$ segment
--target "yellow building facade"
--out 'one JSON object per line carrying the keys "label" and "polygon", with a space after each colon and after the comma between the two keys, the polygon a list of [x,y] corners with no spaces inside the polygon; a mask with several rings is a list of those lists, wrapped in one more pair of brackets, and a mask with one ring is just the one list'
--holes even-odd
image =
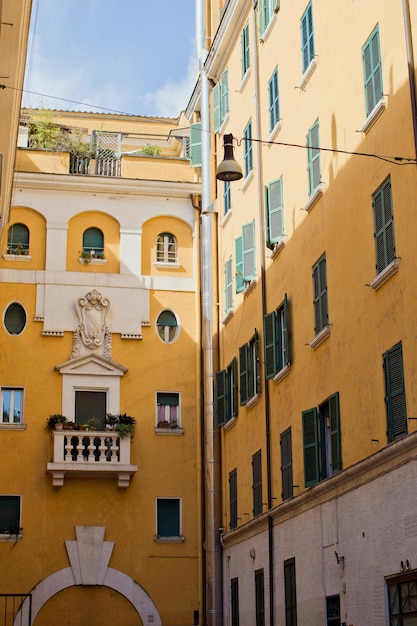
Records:
{"label": "yellow building facade", "polygon": [[[414,47],[417,15],[412,2],[394,6],[385,3],[263,0],[258,2],[232,1],[212,4],[206,32],[212,39],[201,68],[199,84],[186,113],[193,122],[198,116],[205,131],[208,117],[211,147],[202,157],[202,178],[211,177],[210,202],[205,204],[218,240],[218,355],[214,387],[215,413],[221,440],[216,452],[220,466],[221,520],[218,540],[222,550],[223,598],[215,608],[225,624],[350,624],[405,623],[416,616],[413,608],[397,602],[417,579],[417,545],[409,526],[416,517],[413,489],[416,402],[415,385],[415,272],[413,209],[416,199],[416,104]],[[214,185],[215,171],[229,142],[242,169],[242,179],[234,180],[235,165],[224,170],[233,172]]]}
{"label": "yellow building facade", "polygon": [[[200,409],[199,310],[198,199],[200,187],[189,164],[187,140],[173,135],[187,120],[23,110],[9,225],[3,229],[1,247],[2,364],[1,368],[3,477],[0,501],[1,592],[9,595],[2,608],[9,619],[35,624],[67,623],[180,624],[197,622],[202,610],[201,586]],[[54,422],[66,417],[62,430],[55,430]],[[11,594],[21,594],[13,606]]]}
{"label": "yellow building facade", "polygon": [[1,0],[0,5],[0,82],[1,86],[0,115],[0,210],[3,223],[7,223],[12,189],[15,152],[17,140],[25,65],[32,4],[32,0],[22,0],[18,2],[11,0]]}

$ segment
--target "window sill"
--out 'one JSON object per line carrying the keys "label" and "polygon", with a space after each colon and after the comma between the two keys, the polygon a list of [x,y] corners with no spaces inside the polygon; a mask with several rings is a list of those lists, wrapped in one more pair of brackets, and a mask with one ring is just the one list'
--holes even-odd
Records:
{"label": "window sill", "polygon": [[263,43],[266,41],[275,23],[276,19],[276,14],[279,9],[279,5],[278,7],[271,17],[269,22],[260,39],[260,42]]}
{"label": "window sill", "polygon": [[308,66],[301,79],[298,85],[298,87],[301,91],[305,91],[306,86],[314,72],[317,66],[317,57],[313,57],[313,58]]}
{"label": "window sill", "polygon": [[231,308],[223,319],[222,322],[223,325],[226,325],[233,316],[234,312],[234,310],[235,309]]}
{"label": "window sill", "polygon": [[248,284],[245,289],[243,293],[244,297],[248,296],[255,288],[257,284],[257,283],[256,279],[252,279]]}
{"label": "window sill", "polygon": [[227,431],[231,429],[236,423],[236,416],[233,416],[231,419],[226,422],[223,426],[224,430]]}
{"label": "window sill", "polygon": [[[282,128],[282,120],[279,120],[271,131],[267,141],[267,147],[271,147],[272,143],[279,134]],[[268,142],[270,142],[269,144],[268,146]]]}
{"label": "window sill", "polygon": [[275,259],[284,248],[285,246],[285,242],[286,241],[282,240],[276,243],[275,243],[271,253],[270,257],[272,260]]}
{"label": "window sill", "polygon": [[246,71],[238,87],[238,92],[242,92],[248,81],[251,74],[251,65]]}
{"label": "window sill", "polygon": [[283,367],[273,378],[274,383],[278,384],[278,383],[286,377],[289,373],[291,368],[291,364],[289,363]]}
{"label": "window sill", "polygon": [[155,427],[155,433],[159,435],[183,435],[184,433],[184,429],[180,427],[174,428],[169,427],[165,428]]}
{"label": "window sill", "polygon": [[107,259],[103,259],[93,258],[90,260],[89,259],[86,263],[86,260],[80,257],[78,260],[80,264],[85,265],[106,265],[107,263]]}
{"label": "window sill", "polygon": [[318,187],[317,187],[309,198],[306,205],[305,205],[304,209],[308,214],[322,196],[324,192],[324,183],[321,182]]}
{"label": "window sill", "polygon": [[16,542],[22,539],[23,535],[20,533],[16,535],[17,534],[5,534],[1,533],[0,536],[0,542]]}
{"label": "window sill", "polygon": [[231,217],[232,213],[232,209],[229,209],[227,213],[224,216],[220,224],[221,227],[223,228],[229,221]]}
{"label": "window sill", "polygon": [[360,129],[359,128],[360,132],[367,133],[378,119],[384,111],[387,103],[385,97],[382,97],[368,116]]}
{"label": "window sill", "polygon": [[10,261],[30,261],[32,260],[32,256],[23,254],[19,255],[13,254],[3,254],[3,259]]}
{"label": "window sill", "polygon": [[372,289],[377,290],[391,278],[395,274],[398,272],[398,259],[395,259],[386,267],[371,281],[370,286]]}
{"label": "window sill", "polygon": [[249,399],[245,406],[246,406],[247,409],[250,409],[258,403],[260,399],[260,393],[257,393],[256,395]]}
{"label": "window sill", "polygon": [[253,167],[248,174],[244,179],[241,188],[240,186],[240,190],[243,192],[246,191],[247,188],[254,177],[254,172]]}
{"label": "window sill", "polygon": [[179,269],[181,266],[181,264],[172,262],[156,262],[153,264],[155,268],[160,269]]}
{"label": "window sill", "polygon": [[315,337],[309,344],[312,349],[315,349],[325,341],[330,335],[331,330],[330,325],[326,325]]}
{"label": "window sill", "polygon": [[223,119],[219,128],[217,131],[217,133],[221,135],[224,134],[225,126],[226,128],[228,121],[229,123],[230,116],[230,112],[228,111]]}
{"label": "window sill", "polygon": [[182,543],[185,541],[185,537],[181,535],[182,536],[163,537],[156,535],[154,537],[154,541],[157,543],[165,543],[169,542],[174,543]]}
{"label": "window sill", "polygon": [[22,423],[7,423],[4,422],[0,423],[0,430],[25,430],[26,428],[26,424]]}

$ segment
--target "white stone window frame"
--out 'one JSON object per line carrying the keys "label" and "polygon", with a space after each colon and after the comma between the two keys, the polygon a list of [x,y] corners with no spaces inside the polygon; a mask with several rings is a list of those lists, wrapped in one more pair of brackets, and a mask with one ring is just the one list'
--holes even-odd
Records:
{"label": "white stone window frame", "polygon": [[[160,266],[162,265],[171,267],[174,266],[179,266],[178,261],[178,246],[176,237],[171,233],[165,232],[158,235],[156,243],[156,260],[155,265]],[[173,245],[173,249],[170,251],[170,245]]]}
{"label": "white stone window frame", "polygon": [[[163,434],[176,435],[183,434],[184,430],[181,424],[181,392],[176,391],[159,390],[155,392],[155,416],[156,420],[155,425],[155,431],[159,434]],[[178,397],[177,414],[176,418],[177,426],[168,428],[169,427],[158,427],[159,422],[161,421],[159,418],[159,411],[158,394],[176,394]],[[169,413],[169,405],[165,405],[165,410],[164,421],[170,422],[171,421]]]}
{"label": "white stone window frame", "polygon": [[[156,333],[158,337],[162,343],[167,344],[172,344],[177,340],[180,333],[180,323],[179,319],[177,315],[173,310],[169,308],[164,308],[158,315],[155,323],[155,327]],[[159,326],[162,326],[158,324],[158,320],[164,311],[169,311],[175,318],[177,323],[176,327],[167,325],[163,326],[164,329],[164,337],[161,337],[159,330]],[[173,338],[169,339],[169,328],[175,328],[175,334]]]}
{"label": "white stone window frame", "polygon": [[[23,387],[15,386],[7,386],[5,385],[0,387],[0,392],[1,412],[2,410],[0,425],[0,430],[21,430],[26,428],[26,424],[24,422],[24,415],[25,391]],[[5,391],[9,391],[13,393],[13,401],[11,399],[10,414],[12,421],[7,422],[3,421],[3,400]],[[22,395],[21,403],[21,407],[20,422],[13,422],[14,402],[14,391],[19,391]]]}

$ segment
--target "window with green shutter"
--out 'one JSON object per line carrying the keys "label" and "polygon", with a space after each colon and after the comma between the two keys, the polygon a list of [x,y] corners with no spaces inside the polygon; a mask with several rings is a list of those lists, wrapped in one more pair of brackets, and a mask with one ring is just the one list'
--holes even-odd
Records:
{"label": "window with green shutter", "polygon": [[238,236],[235,241],[235,265],[236,269],[235,273],[236,279],[236,293],[243,292],[246,286],[243,274],[243,236]]}
{"label": "window with green shutter", "polygon": [[238,523],[238,506],[237,479],[237,469],[236,469],[229,473],[229,508],[230,522],[229,520],[230,529],[232,530],[236,528]]}
{"label": "window with green shutter", "polygon": [[318,119],[308,131],[307,140],[308,173],[309,187],[309,195],[311,196],[318,188],[321,182],[320,148],[319,135],[319,123]]}
{"label": "window with green shutter", "polygon": [[302,71],[305,72],[313,59],[315,54],[314,41],[312,6],[312,2],[310,2],[301,19],[300,25],[301,29],[302,49]]}
{"label": "window with green shutter", "polygon": [[19,254],[27,255],[29,252],[29,230],[27,226],[21,223],[15,223],[10,226],[8,230],[7,251],[8,254]]}
{"label": "window with green shutter", "polygon": [[407,434],[408,430],[405,389],[402,347],[402,343],[400,342],[384,354],[384,365],[386,396],[385,400],[386,406],[388,429],[388,441],[389,443]]}
{"label": "window with green shutter", "polygon": [[339,472],[342,468],[341,434],[340,423],[339,392],[331,396],[317,408],[312,408],[302,412],[305,486],[311,486],[322,480]]}
{"label": "window with green shutter", "polygon": [[250,67],[250,57],[249,34],[249,24],[247,23],[244,27],[241,34],[241,53],[242,75],[242,79]]}
{"label": "window with green shutter", "polygon": [[264,351],[265,375],[267,379],[273,378],[275,374],[290,364],[289,322],[289,305],[287,293],[285,295],[283,304],[274,311],[264,316]]}
{"label": "window with green shutter", "polygon": [[260,393],[260,370],[259,347],[259,335],[255,328],[255,333],[249,342],[239,348],[240,388],[240,404],[245,405],[251,399]]}
{"label": "window with green shutter", "polygon": [[381,187],[377,190],[373,196],[374,224],[374,234],[376,246],[376,269],[378,274],[396,258],[393,214],[391,182],[389,177]]}
{"label": "window with green shutter", "polygon": [[255,222],[253,221],[242,226],[243,248],[243,278],[246,283],[250,282],[255,276]]}
{"label": "window with green shutter", "polygon": [[268,184],[265,188],[266,223],[266,245],[271,249],[282,240],[284,232],[283,227],[283,191],[282,176],[280,178]]}
{"label": "window with green shutter", "polygon": [[297,626],[297,608],[296,585],[296,579],[295,558],[284,560],[284,584],[285,606],[285,626]]}
{"label": "window with green shutter", "polygon": [[201,167],[202,163],[202,155],[201,132],[201,123],[196,123],[190,125],[190,167]]}
{"label": "window with green shutter", "polygon": [[20,517],[21,501],[21,497],[16,495],[0,495],[0,535],[19,535],[21,532]]}
{"label": "window with green shutter", "polygon": [[225,312],[226,314],[230,312],[233,306],[233,277],[232,260],[232,256],[226,261],[225,268]]}
{"label": "window with green shutter", "polygon": [[7,308],[4,314],[4,324],[7,331],[10,335],[18,335],[22,333],[26,325],[27,318],[25,310],[21,304],[16,302],[12,302]]}
{"label": "window with green shutter", "polygon": [[315,333],[318,334],[328,323],[328,309],[327,284],[326,255],[323,255],[313,267],[313,277],[314,299],[313,299],[315,319]]}
{"label": "window with green shutter", "polygon": [[93,227],[85,230],[83,234],[83,239],[82,246],[83,252],[89,252],[92,256],[96,253],[100,254],[104,252],[104,237],[102,231],[97,228]]}
{"label": "window with green shutter", "polygon": [[275,127],[278,123],[280,118],[279,97],[278,84],[278,70],[276,67],[268,83],[269,114],[269,118],[270,122],[269,127],[271,133]]}
{"label": "window with green shutter", "polygon": [[224,213],[225,217],[231,209],[231,182],[229,181],[225,181],[224,184],[223,193]]}
{"label": "window with green shutter", "polygon": [[290,428],[283,433],[282,433],[280,438],[281,458],[281,468],[282,490],[282,500],[286,500],[293,497],[293,478],[292,455],[292,439],[291,428]]}
{"label": "window with green shutter", "polygon": [[253,157],[252,134],[252,121],[250,120],[244,130],[243,136],[244,138],[244,171],[245,179],[253,169]]}
{"label": "window with green shutter", "polygon": [[180,498],[157,498],[157,537],[177,537],[181,536],[180,519]]}
{"label": "window with green shutter", "polygon": [[237,359],[234,357],[232,361],[226,369],[218,371],[215,376],[215,396],[216,418],[216,425],[220,427],[238,414],[238,370]]}
{"label": "window with green shutter", "polygon": [[256,619],[255,626],[265,626],[265,608],[264,585],[264,569],[260,569],[255,571],[255,609]]}
{"label": "window with green shutter", "polygon": [[261,42],[263,39],[264,33],[271,21],[274,13],[278,11],[280,7],[280,0],[259,0],[258,5],[259,34]]}
{"label": "window with green shutter", "polygon": [[238,578],[233,578],[231,581],[230,595],[231,609],[231,626],[239,626],[239,587]]}
{"label": "window with green shutter", "polygon": [[253,505],[253,516],[255,517],[261,514],[263,509],[262,504],[262,455],[261,451],[259,451],[252,456],[252,483]]}
{"label": "window with green shutter", "polygon": [[225,70],[220,77],[220,79],[213,89],[213,124],[214,132],[217,133],[220,129],[223,122],[229,110],[229,102],[228,79],[228,70]]}
{"label": "window with green shutter", "polygon": [[366,42],[362,49],[362,53],[364,72],[364,80],[366,107],[366,114],[368,117],[383,96],[382,73],[379,33],[379,26],[377,25]]}

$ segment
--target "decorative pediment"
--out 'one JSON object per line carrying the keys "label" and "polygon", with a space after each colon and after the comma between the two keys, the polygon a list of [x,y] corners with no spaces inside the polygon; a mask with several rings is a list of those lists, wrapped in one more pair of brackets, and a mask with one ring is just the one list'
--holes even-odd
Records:
{"label": "decorative pediment", "polygon": [[95,376],[122,376],[129,370],[126,367],[112,360],[96,354],[87,354],[89,355],[80,356],[75,358],[71,358],[67,361],[54,367],[59,371],[61,374]]}

